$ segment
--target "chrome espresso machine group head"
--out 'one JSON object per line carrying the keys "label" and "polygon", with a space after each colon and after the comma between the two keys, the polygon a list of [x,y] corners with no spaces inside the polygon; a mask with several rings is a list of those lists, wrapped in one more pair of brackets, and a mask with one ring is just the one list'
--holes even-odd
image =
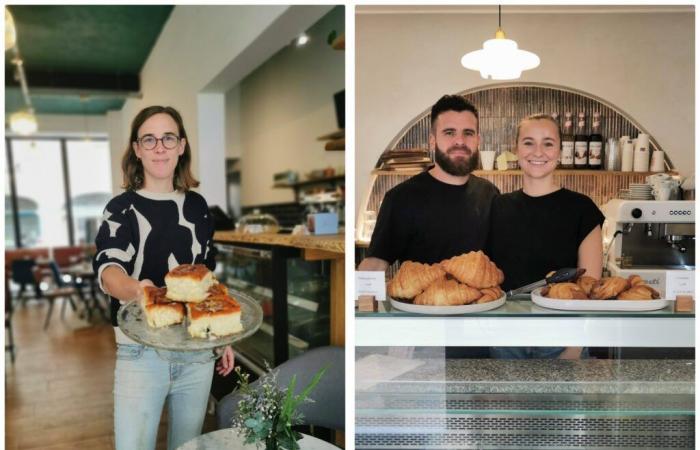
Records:
{"label": "chrome espresso machine group head", "polygon": [[[632,274],[638,274],[651,286],[658,290],[664,298],[670,298],[679,293],[686,293],[694,296],[693,289],[695,241],[694,201],[646,201],[613,199],[602,207],[606,219],[603,229],[603,239],[606,258],[604,262],[611,275],[626,277]],[[667,283],[670,279],[674,280],[673,292],[667,291]],[[678,292],[678,285],[683,283],[688,292]]]}

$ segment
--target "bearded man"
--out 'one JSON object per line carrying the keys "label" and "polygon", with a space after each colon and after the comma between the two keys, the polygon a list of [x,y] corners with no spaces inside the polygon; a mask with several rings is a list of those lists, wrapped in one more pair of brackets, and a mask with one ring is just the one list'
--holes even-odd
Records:
{"label": "bearded man", "polygon": [[358,270],[383,271],[396,261],[402,262],[408,260],[432,264],[466,252],[484,249],[488,235],[491,200],[500,193],[493,184],[470,173],[478,166],[479,126],[478,113],[475,106],[459,95],[445,95],[434,104],[431,110],[431,121],[430,146],[435,155],[436,164],[430,169],[399,184],[387,192],[382,202],[366,258],[358,265]]}

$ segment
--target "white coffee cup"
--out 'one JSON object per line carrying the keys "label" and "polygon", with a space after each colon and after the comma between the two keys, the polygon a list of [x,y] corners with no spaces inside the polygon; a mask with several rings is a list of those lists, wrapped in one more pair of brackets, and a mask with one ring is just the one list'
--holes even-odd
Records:
{"label": "white coffee cup", "polygon": [[664,172],[665,168],[664,163],[664,151],[657,150],[652,153],[650,168],[650,172]]}
{"label": "white coffee cup", "polygon": [[652,194],[656,200],[661,201],[665,201],[670,199],[671,193],[671,187],[664,184],[662,184],[652,190]]}
{"label": "white coffee cup", "polygon": [[496,152],[492,150],[483,150],[479,152],[483,171],[484,170],[494,170],[494,165]]}

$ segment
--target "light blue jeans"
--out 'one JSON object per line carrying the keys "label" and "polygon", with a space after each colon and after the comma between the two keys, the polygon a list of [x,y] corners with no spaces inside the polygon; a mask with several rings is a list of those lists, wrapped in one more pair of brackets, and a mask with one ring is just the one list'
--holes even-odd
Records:
{"label": "light blue jeans", "polygon": [[140,345],[118,344],[114,389],[114,417],[116,450],[155,450],[158,427],[164,403],[167,398],[168,408],[168,450],[173,450],[184,443],[201,434],[212,380],[214,365],[211,352],[164,352]]}

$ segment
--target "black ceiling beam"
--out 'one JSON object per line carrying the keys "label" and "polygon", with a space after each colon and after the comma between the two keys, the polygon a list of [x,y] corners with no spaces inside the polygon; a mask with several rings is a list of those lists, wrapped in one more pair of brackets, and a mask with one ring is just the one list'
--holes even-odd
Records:
{"label": "black ceiling beam", "polygon": [[[25,74],[29,88],[71,89],[73,90],[78,89],[104,91],[129,92],[135,93],[140,91],[140,80],[138,74],[101,74],[79,73],[65,73],[49,71],[42,71],[28,70],[25,66]],[[5,73],[5,84],[9,87],[19,87],[19,83],[15,79],[14,70],[14,66],[6,64]]]}

